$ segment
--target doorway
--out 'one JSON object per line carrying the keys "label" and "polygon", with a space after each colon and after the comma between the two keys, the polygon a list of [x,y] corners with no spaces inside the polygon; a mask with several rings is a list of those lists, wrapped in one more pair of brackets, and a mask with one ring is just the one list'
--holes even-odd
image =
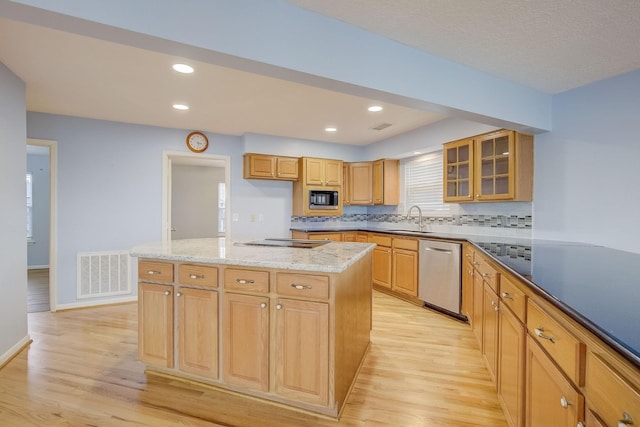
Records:
{"label": "doorway", "polygon": [[57,266],[56,249],[57,230],[56,226],[57,182],[57,142],[48,140],[28,139],[26,148],[27,156],[27,209],[29,226],[27,231],[28,273],[28,312],[45,311],[56,311],[57,301],[57,289],[56,276]]}
{"label": "doorway", "polygon": [[173,239],[212,237],[227,237],[230,207],[228,206],[230,187],[229,157],[221,156],[179,152],[163,152],[163,210],[162,233],[163,241],[167,242]]}

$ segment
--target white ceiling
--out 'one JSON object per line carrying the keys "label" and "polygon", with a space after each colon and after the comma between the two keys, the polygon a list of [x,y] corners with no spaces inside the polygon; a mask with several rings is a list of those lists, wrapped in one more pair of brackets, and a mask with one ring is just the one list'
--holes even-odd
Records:
{"label": "white ceiling", "polygon": [[[38,26],[0,18],[0,61],[26,82],[28,111],[34,111],[236,135],[252,133],[352,144],[367,144],[435,122],[443,116],[386,103],[383,113],[370,113],[365,109],[376,101],[208,64],[189,61],[197,70],[192,76],[179,75],[170,68],[178,58],[172,56]],[[556,93],[640,68],[640,0],[348,0],[287,0],[292,4],[341,20],[433,54],[548,93]],[[188,103],[192,108],[187,112],[176,112],[169,107],[174,102]],[[323,129],[331,124],[340,128],[336,134],[327,134]],[[393,125],[381,131],[371,129],[382,123]]]}

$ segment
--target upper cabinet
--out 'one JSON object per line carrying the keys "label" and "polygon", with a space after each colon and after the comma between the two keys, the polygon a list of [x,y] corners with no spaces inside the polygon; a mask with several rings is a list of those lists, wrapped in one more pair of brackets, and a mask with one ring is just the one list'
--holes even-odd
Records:
{"label": "upper cabinet", "polygon": [[444,144],[443,160],[444,164],[444,186],[443,190],[445,202],[478,202],[501,201],[532,201],[533,195],[533,136],[507,130],[494,132]]}
{"label": "upper cabinet", "polygon": [[298,180],[299,174],[299,159],[295,157],[277,156],[264,154],[246,153],[244,157],[243,177],[246,179],[262,179],[285,180],[293,181]]}
{"label": "upper cabinet", "polygon": [[382,159],[373,162],[373,200],[375,205],[397,205],[399,202],[399,160],[395,159]]}
{"label": "upper cabinet", "polygon": [[312,186],[342,186],[343,162],[340,160],[302,157],[302,172],[305,184]]}
{"label": "upper cabinet", "polygon": [[355,162],[349,164],[348,177],[348,182],[344,184],[345,191],[348,195],[350,205],[373,205],[373,176],[372,172],[373,168],[372,162]]}

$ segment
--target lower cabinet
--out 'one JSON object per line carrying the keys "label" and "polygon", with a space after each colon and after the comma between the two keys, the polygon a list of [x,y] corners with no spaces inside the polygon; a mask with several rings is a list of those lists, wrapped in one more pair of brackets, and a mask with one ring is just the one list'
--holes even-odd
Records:
{"label": "lower cabinet", "polygon": [[551,426],[564,427],[574,427],[584,420],[584,397],[569,381],[542,349],[535,340],[528,336],[527,340],[526,361],[526,415],[525,426],[530,427],[547,427]]}
{"label": "lower cabinet", "polygon": [[474,269],[471,263],[465,259],[462,263],[462,290],[461,313],[466,316],[473,328],[473,291]]}
{"label": "lower cabinet", "polygon": [[392,260],[391,239],[390,237],[380,239],[375,236],[369,236],[369,242],[378,244],[373,250],[372,271],[372,280],[374,284],[381,286],[385,288],[391,289],[392,273]]}
{"label": "lower cabinet", "polygon": [[224,329],[223,335],[224,361],[224,380],[227,384],[252,390],[269,391],[269,298],[262,296],[226,293],[224,297],[223,319]]}
{"label": "lower cabinet", "polygon": [[174,364],[174,303],[173,286],[140,282],[138,293],[138,357],[140,361],[154,365],[171,368]]}
{"label": "lower cabinet", "polygon": [[276,304],[276,351],[275,355],[276,393],[286,398],[298,401],[321,405],[328,405],[329,375],[329,307],[327,303],[279,298]]}
{"label": "lower cabinet", "polygon": [[499,299],[490,286],[484,282],[483,317],[482,340],[482,353],[490,375],[495,385],[497,385],[498,355],[499,314]]}
{"label": "lower cabinet", "polygon": [[483,315],[484,307],[483,302],[484,298],[484,283],[480,274],[475,269],[473,280],[472,318],[471,322],[472,329],[482,351],[483,321]]}
{"label": "lower cabinet", "polygon": [[178,304],[178,368],[182,371],[210,378],[218,378],[218,291],[179,287],[176,293],[176,297]]}
{"label": "lower cabinet", "polygon": [[526,330],[524,326],[505,304],[500,303],[498,322],[499,326],[498,379],[498,397],[508,423],[511,427],[522,427],[524,420],[524,390],[525,368],[525,346]]}

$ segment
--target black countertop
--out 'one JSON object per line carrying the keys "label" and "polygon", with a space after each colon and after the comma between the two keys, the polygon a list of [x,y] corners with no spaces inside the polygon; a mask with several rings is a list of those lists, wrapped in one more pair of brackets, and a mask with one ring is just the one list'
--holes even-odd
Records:
{"label": "black countertop", "polygon": [[[471,242],[504,267],[529,284],[534,290],[603,340],[640,368],[640,274],[637,270],[640,265],[640,254],[632,253],[589,244],[531,239],[522,239],[443,233],[422,233],[374,228],[362,229],[358,231],[378,232],[415,236],[432,239],[458,240]],[[292,229],[292,231],[357,231],[342,229],[338,230]]]}

